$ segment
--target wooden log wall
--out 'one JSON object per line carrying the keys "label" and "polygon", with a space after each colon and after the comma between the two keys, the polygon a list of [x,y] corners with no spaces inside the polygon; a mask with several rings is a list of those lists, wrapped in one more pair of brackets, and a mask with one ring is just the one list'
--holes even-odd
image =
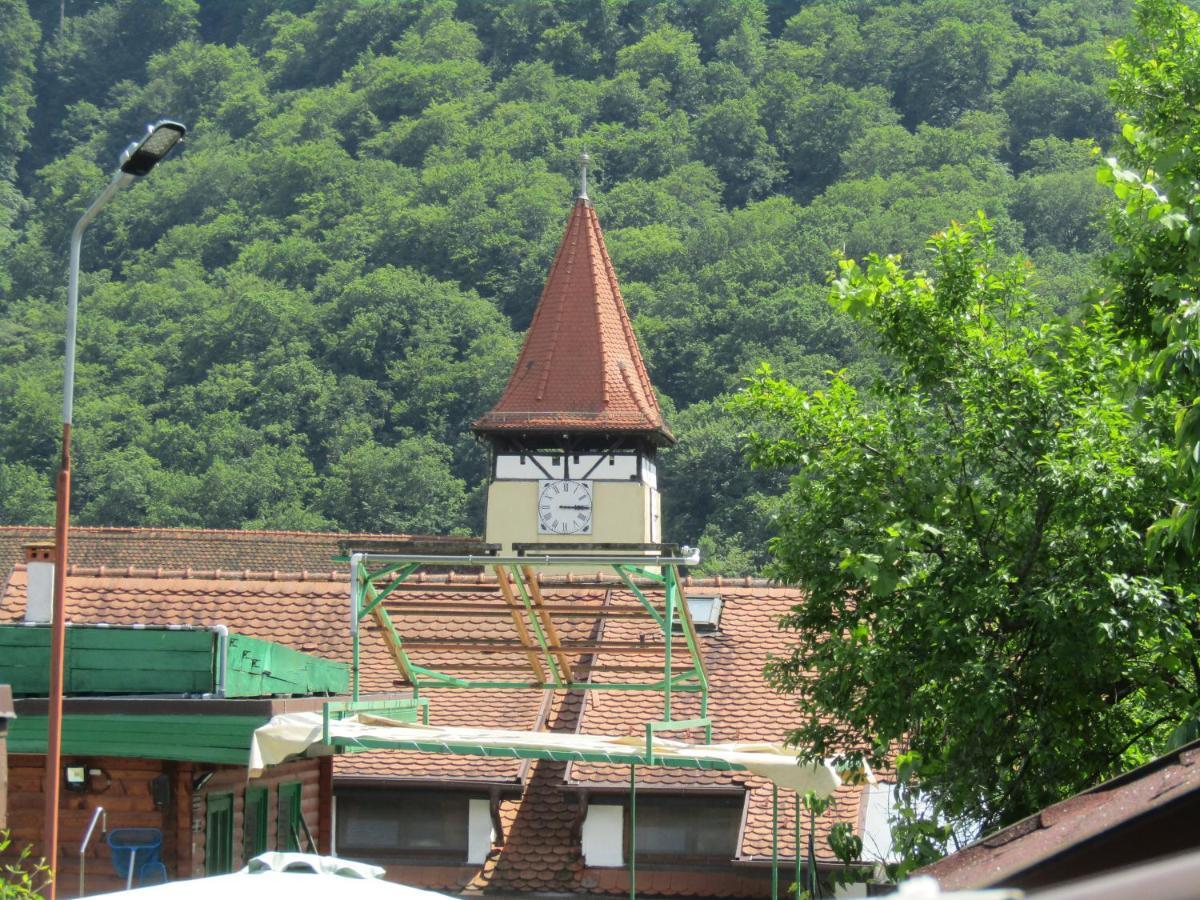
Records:
{"label": "wooden log wall", "polygon": [[[268,850],[278,847],[276,830],[278,786],[295,782],[301,783],[301,808],[307,824],[320,844],[328,847],[331,795],[320,795],[322,760],[303,760],[272,767],[260,778],[247,781],[245,768],[195,763],[108,757],[63,757],[63,765],[79,764],[105,773],[91,778],[91,791],[84,793],[65,790],[60,791],[58,897],[71,898],[79,896],[80,844],[95,808],[105,807],[109,830],[125,827],[153,827],[163,831],[163,857],[171,880],[205,875],[206,798],[212,794],[233,794],[233,869],[244,866],[242,834],[245,789],[267,787]],[[37,755],[13,755],[9,757],[9,824],[14,842],[4,861],[28,844],[39,857],[42,837],[44,757]],[[98,827],[85,858],[86,894],[124,889],[124,881],[114,873],[109,849]],[[161,810],[155,806],[150,783],[160,774],[166,774],[171,784],[170,800]],[[211,771],[213,775],[200,791],[192,791],[196,778]]]}
{"label": "wooden log wall", "polygon": [[[318,834],[322,817],[320,790],[319,760],[313,759],[284,764],[268,769],[260,778],[247,782],[244,768],[220,767],[214,776],[191,800],[191,873],[180,877],[199,877],[205,875],[206,837],[205,831],[206,799],[209,795],[233,794],[233,830],[234,836],[233,869],[243,867],[244,799],[247,787],[268,787],[267,812],[267,849],[281,849],[286,845],[277,831],[278,790],[281,785],[297,782],[301,784],[301,810],[310,830],[319,843],[323,840]],[[326,806],[332,807],[331,797],[326,796]]]}

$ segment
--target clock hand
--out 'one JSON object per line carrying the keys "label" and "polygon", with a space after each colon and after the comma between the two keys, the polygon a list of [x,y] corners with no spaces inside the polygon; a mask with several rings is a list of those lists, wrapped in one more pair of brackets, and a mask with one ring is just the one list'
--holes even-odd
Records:
{"label": "clock hand", "polygon": [[559,509],[568,510],[587,510],[591,508],[586,505],[563,505],[558,507]]}

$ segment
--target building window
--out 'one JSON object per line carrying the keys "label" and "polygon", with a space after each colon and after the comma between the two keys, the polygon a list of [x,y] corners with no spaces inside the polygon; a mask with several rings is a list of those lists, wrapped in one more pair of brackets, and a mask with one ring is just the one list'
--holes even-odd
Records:
{"label": "building window", "polygon": [[233,794],[211,794],[206,797],[205,867],[207,876],[232,873],[233,841]]}
{"label": "building window", "polygon": [[[639,794],[637,800],[636,842],[638,863],[669,866],[686,865],[725,865],[737,855],[737,841],[745,800],[743,795],[672,796],[655,794]],[[627,799],[590,801],[583,827],[583,851],[586,864],[594,866],[618,866],[627,864],[631,832]]]}
{"label": "building window", "polygon": [[464,792],[398,791],[353,789],[339,792],[337,798],[336,854],[383,864],[426,863],[431,864],[482,863],[490,850],[493,839],[489,799]]}
{"label": "building window", "polygon": [[300,783],[293,782],[279,785],[277,798],[276,849],[282,851],[299,851],[301,847],[301,804],[302,792]]}
{"label": "building window", "polygon": [[267,813],[268,791],[266,787],[246,788],[244,799],[243,824],[243,861],[245,862],[267,850]]}

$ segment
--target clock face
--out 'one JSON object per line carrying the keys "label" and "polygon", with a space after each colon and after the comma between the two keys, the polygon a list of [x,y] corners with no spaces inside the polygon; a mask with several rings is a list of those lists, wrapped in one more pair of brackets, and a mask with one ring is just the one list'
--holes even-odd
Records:
{"label": "clock face", "polygon": [[591,534],[593,517],[592,481],[553,480],[540,480],[538,495],[538,533],[543,534]]}

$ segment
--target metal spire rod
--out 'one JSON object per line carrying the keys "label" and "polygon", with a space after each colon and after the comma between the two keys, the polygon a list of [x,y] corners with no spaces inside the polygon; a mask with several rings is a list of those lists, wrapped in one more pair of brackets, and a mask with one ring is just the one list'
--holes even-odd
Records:
{"label": "metal spire rod", "polygon": [[581,168],[581,185],[577,200],[589,200],[587,189],[587,185],[588,165],[590,161],[590,155],[586,151],[581,154],[580,160]]}

